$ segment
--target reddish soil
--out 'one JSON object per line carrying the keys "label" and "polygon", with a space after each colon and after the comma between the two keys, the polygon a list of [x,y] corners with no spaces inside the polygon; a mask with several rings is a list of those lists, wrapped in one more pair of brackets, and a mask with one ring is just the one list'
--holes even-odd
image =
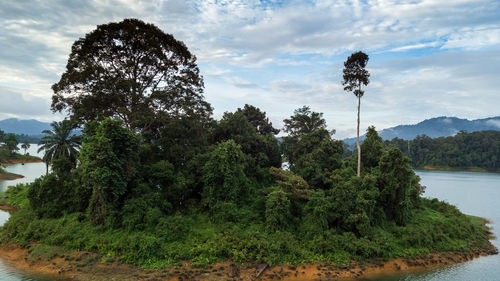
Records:
{"label": "reddish soil", "polygon": [[23,249],[13,245],[0,246],[0,256],[20,269],[41,274],[57,275],[61,277],[84,281],[91,280],[99,281],[103,280],[143,281],[201,280],[205,281],[226,280],[238,280],[242,281],[259,280],[288,280],[292,281],[307,280],[348,279],[364,276],[385,275],[402,271],[415,271],[467,261],[480,256],[489,255],[498,253],[494,247],[488,251],[465,253],[460,252],[438,253],[432,254],[424,258],[414,259],[397,259],[383,262],[371,263],[353,263],[349,265],[340,267],[333,264],[322,263],[318,264],[307,264],[296,267],[286,266],[275,266],[265,269],[258,278],[255,274],[258,264],[236,264],[229,262],[215,264],[207,268],[192,268],[188,263],[184,263],[180,266],[161,269],[143,269],[130,265],[118,262],[111,258],[93,253],[80,251],[66,253],[50,258],[30,254],[27,249]]}

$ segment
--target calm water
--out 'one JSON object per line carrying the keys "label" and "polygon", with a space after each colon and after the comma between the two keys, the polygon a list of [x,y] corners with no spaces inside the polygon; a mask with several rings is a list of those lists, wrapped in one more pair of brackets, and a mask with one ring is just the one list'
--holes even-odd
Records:
{"label": "calm water", "polygon": [[[487,218],[492,222],[493,230],[496,236],[500,238],[500,174],[486,173],[455,172],[437,171],[420,171],[416,172],[422,179],[422,184],[427,186],[425,196],[446,201],[455,205],[464,213]],[[365,280],[389,281],[404,280],[461,280],[465,281],[478,280],[500,280],[500,255],[491,256],[478,258],[468,262],[433,270],[396,276],[381,276]],[[8,171],[24,175],[25,178],[14,181],[0,182],[0,188],[3,189],[15,183],[22,182],[29,182],[45,173],[45,165],[41,163],[31,163],[23,165],[18,164],[7,167]],[[28,280],[39,281],[60,280],[55,277],[51,278],[30,275],[25,272],[20,272],[0,258],[0,281],[11,281]],[[6,212],[0,211],[0,225],[6,221],[10,215]],[[494,239],[493,244],[500,249],[500,242]],[[32,148],[30,154],[35,155],[36,148]]]}
{"label": "calm water", "polygon": [[[0,191],[4,191],[10,186],[15,185],[19,183],[27,183],[31,182],[35,179],[42,175],[46,173],[46,167],[44,163],[27,163],[23,165],[21,164],[10,165],[8,166],[3,166],[3,169],[8,172],[22,175],[25,177],[20,179],[8,181],[0,181]],[[35,144],[31,144],[30,148],[26,151],[31,155],[42,157],[42,153],[38,154],[37,152],[38,146]],[[24,150],[20,150],[19,153],[24,153]]]}
{"label": "calm water", "polygon": [[[488,218],[492,223],[493,231],[496,237],[500,237],[500,174],[488,173],[457,172],[435,171],[422,171],[420,170],[416,173],[422,178],[421,183],[427,187],[425,194],[426,197],[439,198],[457,206],[463,213]],[[408,274],[403,274],[399,276],[383,277],[368,280],[388,281],[405,280],[448,280],[465,281],[482,280],[487,281],[496,280],[500,280],[500,255],[481,257],[471,261],[425,272]],[[491,242],[500,250],[500,244],[498,238]]]}

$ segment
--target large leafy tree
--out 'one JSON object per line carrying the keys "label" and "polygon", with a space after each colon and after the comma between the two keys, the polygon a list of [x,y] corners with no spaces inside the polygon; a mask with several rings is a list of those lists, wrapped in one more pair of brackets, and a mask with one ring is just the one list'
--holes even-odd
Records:
{"label": "large leafy tree", "polygon": [[107,117],[120,118],[129,129],[143,132],[162,126],[162,119],[183,116],[196,116],[200,118],[209,118],[212,109],[203,96],[203,80],[196,62],[196,57],[190,53],[184,43],[165,33],[155,26],[136,19],[126,19],[120,22],[100,25],[96,29],[74,43],[67,63],[66,70],[62,75],[60,81],[53,85],[52,111],[68,111],[73,122],[80,124],[93,120],[102,120]]}
{"label": "large leafy tree", "polygon": [[357,117],[357,149],[358,155],[357,172],[357,176],[360,177],[361,155],[361,148],[359,142],[360,112],[360,102],[361,98],[364,94],[364,91],[362,89],[362,85],[367,86],[370,80],[369,81],[370,74],[365,68],[369,58],[368,55],[360,51],[355,53],[354,53],[344,62],[343,79],[344,90],[352,93],[358,98]]}
{"label": "large leafy tree", "polygon": [[245,104],[244,109],[238,108],[237,112],[241,112],[245,116],[249,123],[250,123],[254,126],[258,133],[264,135],[271,134],[275,135],[279,133],[280,130],[273,127],[271,122],[270,122],[268,117],[266,117],[266,113],[262,111],[256,107],[251,105]]}
{"label": "large leafy tree", "polygon": [[[298,144],[299,140],[304,136],[319,130],[323,130],[326,132],[327,125],[325,119],[323,119],[323,113],[314,112],[307,106],[303,106],[303,107],[295,110],[293,115],[289,118],[284,120],[284,131],[289,135],[283,138],[282,149],[289,163],[293,165],[299,153],[300,148]],[[335,132],[333,131],[329,133]]]}
{"label": "large leafy tree", "polygon": [[293,115],[288,119],[284,119],[284,131],[292,137],[296,137],[310,133],[318,129],[326,129],[326,122],[323,118],[323,113],[314,112],[309,109],[311,108],[307,106],[303,106],[303,107],[295,110]]}
{"label": "large leafy tree", "polygon": [[38,144],[39,144],[38,152],[44,151],[43,161],[47,164],[47,172],[48,174],[48,166],[55,160],[64,157],[71,161],[71,162],[76,167],[77,158],[81,144],[81,137],[72,133],[73,127],[69,120],[64,120],[62,122],[51,122],[52,130],[45,130],[42,132],[44,135]]}

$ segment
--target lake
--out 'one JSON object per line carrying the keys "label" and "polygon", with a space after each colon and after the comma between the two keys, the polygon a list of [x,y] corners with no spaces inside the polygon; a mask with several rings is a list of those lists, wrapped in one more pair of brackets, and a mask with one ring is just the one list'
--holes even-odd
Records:
{"label": "lake", "polygon": [[[489,219],[492,223],[494,235],[500,237],[500,174],[494,173],[455,172],[441,171],[431,171],[417,170],[416,172],[421,178],[421,183],[427,187],[424,197],[436,198],[446,201],[457,206],[463,213],[483,217]],[[492,256],[482,257],[463,263],[417,273],[404,273],[398,276],[389,276],[377,278],[365,279],[367,280],[388,281],[405,280],[452,280],[456,281],[487,280],[500,280],[500,255],[494,255]],[[495,239],[492,243],[498,248],[500,248],[499,240]]]}
{"label": "lake", "polygon": [[[500,174],[490,173],[457,172],[439,171],[430,171],[416,170],[417,174],[422,178],[421,183],[427,187],[424,196],[444,200],[455,205],[464,213],[488,218],[492,223],[495,236],[500,236],[500,209],[499,205],[500,199]],[[387,276],[379,276],[375,278],[363,278],[360,280],[392,281],[401,280],[422,280],[500,280],[500,254],[495,256],[481,257],[468,262],[426,271]],[[18,164],[6,167],[8,171],[24,175],[23,179],[12,181],[0,182],[0,188],[4,188],[18,182],[28,182],[45,173],[45,165],[41,163],[28,163],[24,165]],[[0,260],[0,280],[12,281],[29,280],[37,281],[60,280],[56,277],[50,278],[37,276],[33,276],[25,272],[20,272],[4,261]],[[0,224],[4,223],[9,217],[8,212],[0,211]],[[493,244],[500,249],[499,240],[494,240]]]}

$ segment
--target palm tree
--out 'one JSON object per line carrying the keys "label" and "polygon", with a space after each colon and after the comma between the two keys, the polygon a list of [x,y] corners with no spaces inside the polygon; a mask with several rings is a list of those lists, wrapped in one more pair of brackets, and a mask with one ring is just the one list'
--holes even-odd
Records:
{"label": "palm tree", "polygon": [[369,58],[368,55],[360,51],[350,55],[345,63],[344,61],[343,80],[344,90],[350,92],[352,91],[358,99],[357,113],[357,150],[358,154],[357,173],[357,177],[360,177],[361,149],[359,142],[360,114],[360,105],[361,97],[365,94],[361,87],[362,85],[367,86],[370,81],[369,79],[370,75],[368,71],[365,68]]}
{"label": "palm tree", "polygon": [[23,148],[25,152],[24,155],[26,155],[27,148],[28,150],[31,145],[27,142],[29,141],[24,141],[22,145],[21,146],[22,150]]}
{"label": "palm tree", "polygon": [[81,137],[71,133],[73,128],[69,120],[64,120],[60,122],[52,122],[51,125],[53,129],[51,130],[45,130],[41,133],[45,134],[38,144],[39,144],[38,152],[45,151],[45,153],[42,159],[46,164],[46,172],[48,175],[48,167],[53,161],[62,157],[66,157],[68,159],[76,166],[77,158],[81,144]]}

